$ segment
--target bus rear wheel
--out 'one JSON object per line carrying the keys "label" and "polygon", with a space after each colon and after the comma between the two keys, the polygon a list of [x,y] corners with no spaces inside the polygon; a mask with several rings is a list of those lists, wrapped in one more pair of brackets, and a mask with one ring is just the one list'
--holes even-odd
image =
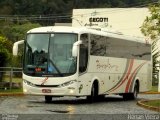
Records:
{"label": "bus rear wheel", "polygon": [[52,99],[52,96],[45,96],[45,103],[51,103]]}
{"label": "bus rear wheel", "polygon": [[137,83],[134,88],[133,94],[132,92],[131,94],[131,98],[132,100],[137,99],[137,97],[139,92],[139,88]]}
{"label": "bus rear wheel", "polygon": [[124,93],[123,95],[123,99],[126,100],[132,100],[137,99],[138,94],[139,90],[139,87],[137,83],[136,83],[134,87],[134,89],[133,93]]}

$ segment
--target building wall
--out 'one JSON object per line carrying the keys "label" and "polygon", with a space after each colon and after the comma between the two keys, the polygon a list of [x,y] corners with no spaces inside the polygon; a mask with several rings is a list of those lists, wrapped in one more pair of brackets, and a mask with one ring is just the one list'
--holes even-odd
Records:
{"label": "building wall", "polygon": [[[140,29],[141,26],[144,20],[149,14],[148,8],[106,8],[102,9],[74,9],[73,12],[72,26],[83,26],[87,25],[88,28],[89,26],[89,24],[92,23],[92,27],[100,27],[104,29],[105,30],[111,30],[121,32],[121,33],[133,36],[139,36],[144,37],[141,32]],[[97,22],[91,21],[93,22],[88,21],[92,18],[101,18],[101,21],[103,22]],[[107,22],[102,20],[103,18],[107,18],[108,20]],[[97,25],[98,23],[98,26]]]}

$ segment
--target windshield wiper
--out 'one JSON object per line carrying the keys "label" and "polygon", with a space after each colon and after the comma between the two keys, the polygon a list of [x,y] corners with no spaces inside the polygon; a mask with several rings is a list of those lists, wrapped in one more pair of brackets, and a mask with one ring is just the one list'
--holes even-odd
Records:
{"label": "windshield wiper", "polygon": [[61,77],[63,76],[63,75],[57,67],[54,62],[50,59],[49,60],[56,70]]}

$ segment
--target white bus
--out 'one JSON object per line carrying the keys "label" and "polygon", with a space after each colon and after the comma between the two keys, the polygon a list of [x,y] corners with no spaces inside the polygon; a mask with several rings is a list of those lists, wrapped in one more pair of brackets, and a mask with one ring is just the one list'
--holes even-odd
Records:
{"label": "white bus", "polygon": [[53,97],[72,96],[78,97],[82,96],[86,96],[89,101],[92,102],[96,99],[105,95],[110,94],[115,94],[122,95],[126,99],[134,99],[137,97],[137,93],[147,91],[151,88],[152,81],[152,77],[151,75],[152,71],[151,54],[151,45],[140,39],[110,32],[106,32],[94,30],[93,29],[68,27],[58,26],[53,26],[49,27],[42,27],[33,29],[27,32],[26,40],[22,40],[15,43],[13,49],[13,54],[17,56],[18,45],[24,43],[23,75],[23,88],[24,94],[39,95],[45,96],[45,102],[51,102]]}

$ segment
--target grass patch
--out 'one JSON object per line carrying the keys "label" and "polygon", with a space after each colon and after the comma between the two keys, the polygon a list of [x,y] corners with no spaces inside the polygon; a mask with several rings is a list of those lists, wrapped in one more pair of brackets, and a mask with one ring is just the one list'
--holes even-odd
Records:
{"label": "grass patch", "polygon": [[145,102],[145,104],[151,106],[160,108],[160,100],[153,100],[155,101],[151,101]]}
{"label": "grass patch", "polygon": [[22,93],[23,91],[23,89],[21,88],[19,89],[5,89],[7,90],[3,89],[0,89],[0,93]]}
{"label": "grass patch", "polygon": [[[0,87],[0,93],[23,93],[23,88],[22,87],[20,88],[15,88],[9,89],[8,85],[5,89],[2,85],[2,87]],[[12,83],[21,83],[22,86],[22,77],[13,77],[12,79]],[[1,81],[6,82],[10,82],[10,76],[8,75],[4,75],[3,80]]]}
{"label": "grass patch", "polygon": [[158,92],[158,86],[152,86],[152,87],[151,91],[154,92]]}

